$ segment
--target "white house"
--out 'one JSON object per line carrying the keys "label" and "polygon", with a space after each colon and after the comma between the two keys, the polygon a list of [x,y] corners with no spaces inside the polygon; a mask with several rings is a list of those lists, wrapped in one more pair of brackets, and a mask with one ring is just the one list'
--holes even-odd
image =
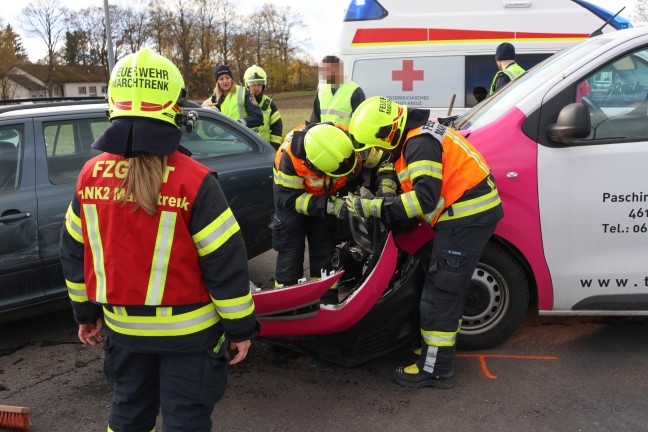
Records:
{"label": "white house", "polygon": [[51,76],[52,88],[52,95],[47,95],[48,65],[36,64],[24,64],[15,66],[8,74],[9,88],[13,90],[13,95],[9,94],[10,98],[17,99],[44,97],[82,97],[105,96],[107,88],[108,78],[107,70],[100,66],[77,66],[55,65]]}

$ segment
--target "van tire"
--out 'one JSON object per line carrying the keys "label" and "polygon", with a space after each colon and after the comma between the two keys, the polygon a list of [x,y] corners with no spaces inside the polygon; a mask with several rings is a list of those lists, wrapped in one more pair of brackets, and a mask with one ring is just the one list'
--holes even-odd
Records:
{"label": "van tire", "polygon": [[466,297],[461,329],[458,338],[458,349],[475,350],[492,348],[503,342],[519,327],[527,312],[529,303],[529,285],[525,272],[517,260],[508,252],[500,246],[491,242],[485,248],[473,275],[472,282]]}

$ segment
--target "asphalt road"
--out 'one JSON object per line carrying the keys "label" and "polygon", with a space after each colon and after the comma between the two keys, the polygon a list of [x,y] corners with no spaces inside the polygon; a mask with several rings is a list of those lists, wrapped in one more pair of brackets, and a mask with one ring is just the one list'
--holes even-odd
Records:
{"label": "asphalt road", "polygon": [[[648,431],[646,409],[648,402],[648,320],[635,318],[538,318],[531,312],[522,327],[504,344],[496,349],[482,352],[459,352],[456,361],[455,389],[450,390],[404,389],[393,383],[391,376],[394,367],[408,363],[406,353],[395,353],[351,370],[256,342],[246,362],[231,369],[228,392],[216,408],[213,415],[215,431],[427,431],[443,430],[462,431]],[[68,310],[34,319],[2,325],[0,332],[0,404],[32,407],[32,431],[105,431],[112,388],[102,374],[102,350],[98,347],[84,347],[76,342],[76,327]],[[274,256],[268,253],[250,262],[253,282],[264,284],[271,276]]]}

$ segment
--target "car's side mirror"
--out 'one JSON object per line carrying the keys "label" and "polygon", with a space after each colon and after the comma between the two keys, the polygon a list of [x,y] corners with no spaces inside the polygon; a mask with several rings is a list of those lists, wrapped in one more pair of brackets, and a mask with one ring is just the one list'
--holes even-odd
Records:
{"label": "car's side mirror", "polygon": [[547,134],[550,141],[558,143],[567,143],[586,138],[591,133],[591,122],[589,109],[584,105],[580,103],[573,103],[566,106],[560,111],[556,123],[552,123],[547,128]]}

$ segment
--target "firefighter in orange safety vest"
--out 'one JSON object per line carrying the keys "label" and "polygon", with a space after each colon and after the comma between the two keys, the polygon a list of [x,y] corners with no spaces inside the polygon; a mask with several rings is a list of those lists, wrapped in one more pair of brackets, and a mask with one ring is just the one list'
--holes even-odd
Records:
{"label": "firefighter in orange safety vest", "polygon": [[[256,321],[254,305],[250,290],[246,251],[238,224],[225,198],[214,173],[188,156],[180,146],[181,104],[186,95],[183,79],[177,66],[146,47],[120,60],[113,69],[108,92],[110,125],[91,147],[104,152],[88,161],[80,173],[61,235],[61,260],[75,319],[79,326],[78,336],[83,344],[95,345],[103,341],[105,356],[104,371],[109,381],[115,384],[107,431],[153,431],[160,407],[165,431],[211,431],[211,416],[215,403],[225,394],[230,343],[237,353],[228,364],[235,364],[245,359],[255,333]],[[148,80],[124,79],[144,68],[155,78]],[[105,339],[101,334],[105,322]]]}
{"label": "firefighter in orange safety vest", "polygon": [[350,134],[355,148],[360,152],[374,146],[390,151],[400,188],[398,196],[381,198],[347,195],[347,207],[349,212],[365,217],[378,217],[388,226],[410,220],[423,220],[434,229],[435,236],[428,246],[431,252],[420,303],[420,331],[422,347],[414,364],[396,369],[394,376],[396,383],[406,387],[421,387],[452,388],[454,369],[453,361],[457,336],[460,328],[465,296],[480,256],[503,214],[501,201],[490,170],[483,157],[469,142],[454,130],[430,121],[428,110],[410,108],[395,103],[387,98],[377,96],[368,99],[360,105],[353,115],[350,125]]}
{"label": "firefighter in orange safety vest", "polygon": [[[370,180],[362,168],[374,168],[380,164],[384,152],[375,149],[361,154],[355,152],[348,135],[348,126],[335,123],[320,123],[299,126],[289,133],[277,152],[274,169],[274,194],[275,212],[271,226],[272,230],[273,247],[277,252],[275,279],[276,286],[296,284],[303,276],[303,265],[306,239],[308,239],[311,278],[318,278],[329,264],[336,245],[336,220],[346,220],[348,216],[343,192],[354,190],[365,182]],[[335,302],[337,298],[337,291],[329,290],[324,301]]]}

